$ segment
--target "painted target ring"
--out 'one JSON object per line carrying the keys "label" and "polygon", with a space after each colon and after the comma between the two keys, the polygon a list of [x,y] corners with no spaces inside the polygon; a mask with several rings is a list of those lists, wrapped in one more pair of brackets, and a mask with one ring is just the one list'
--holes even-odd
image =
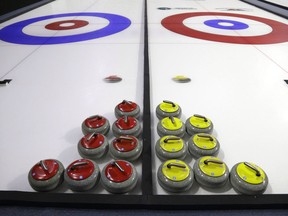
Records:
{"label": "painted target ring", "polygon": [[223,29],[228,30],[241,30],[245,29],[249,27],[249,25],[245,24],[246,23],[231,20],[215,19],[211,20],[208,20],[203,23],[206,25],[215,28]]}
{"label": "painted target ring", "polygon": [[[52,15],[34,18],[21,21],[7,26],[0,30],[0,39],[6,42],[18,44],[33,45],[45,45],[69,43],[90,40],[107,36],[123,31],[131,25],[131,21],[126,17],[114,14],[102,13],[94,13],[72,13]],[[36,22],[57,18],[72,17],[83,17],[88,16],[100,18],[103,18],[109,21],[109,24],[103,28],[92,31],[79,34],[70,35],[64,36],[36,36],[25,34],[22,29],[27,26]],[[71,20],[65,20],[60,22],[54,22],[50,24],[50,28],[54,30],[60,30],[68,29],[67,26],[62,29],[61,25],[65,23],[71,23]],[[72,23],[71,29],[82,27],[86,23],[79,20],[74,20]]]}
{"label": "painted target ring", "polygon": [[69,30],[83,27],[89,24],[90,23],[84,20],[66,20],[64,21],[60,21],[52,23],[49,24],[45,26],[46,29],[51,30]]}
{"label": "painted target ring", "polygon": [[[288,30],[288,25],[280,22],[265,18],[247,15],[239,14],[228,13],[214,12],[196,12],[194,13],[190,13],[178,14],[167,17],[162,20],[161,24],[167,29],[171,31],[182,35],[199,39],[207,40],[211,41],[228,43],[243,44],[272,44],[277,43],[288,42],[288,36],[287,38]],[[236,20],[234,23],[231,23],[231,17],[242,18],[251,20],[259,22],[268,25],[273,29],[270,33],[261,35],[253,36],[236,36],[215,34],[201,31],[190,28],[183,24],[184,20],[190,18],[198,17],[200,16],[221,16],[230,17],[229,22],[238,28],[244,29],[246,24],[244,22],[241,28],[240,25]],[[219,20],[216,20],[214,24],[209,24],[219,28]],[[234,28],[230,30],[235,30]]]}

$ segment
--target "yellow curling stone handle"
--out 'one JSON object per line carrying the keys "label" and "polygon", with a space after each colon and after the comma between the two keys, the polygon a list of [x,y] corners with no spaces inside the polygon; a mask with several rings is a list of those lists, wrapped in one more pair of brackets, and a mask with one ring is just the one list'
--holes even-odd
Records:
{"label": "yellow curling stone handle", "polygon": [[178,111],[179,107],[179,105],[173,102],[167,101],[163,101],[160,105],[160,109],[165,112],[169,113],[173,113]]}
{"label": "yellow curling stone handle", "polygon": [[170,179],[169,180],[177,182],[185,180],[190,174],[190,170],[188,166],[185,162],[178,160],[172,159],[174,160],[169,160],[164,163],[162,167],[162,172],[166,178]]}
{"label": "yellow curling stone handle", "polygon": [[252,184],[259,184],[263,183],[266,178],[265,172],[259,167],[253,163],[243,162],[237,166],[236,171],[240,178],[246,182]]}
{"label": "yellow curling stone handle", "polygon": [[210,150],[216,147],[217,143],[216,139],[212,136],[213,135],[198,133],[200,134],[196,134],[193,138],[193,141],[197,147],[202,148],[200,149]]}
{"label": "yellow curling stone handle", "polygon": [[168,152],[177,152],[183,149],[184,145],[184,143],[182,139],[181,138],[177,139],[175,139],[179,137],[173,136],[165,136],[160,139],[160,147],[164,150]]}
{"label": "yellow curling stone handle", "polygon": [[178,118],[174,117],[167,117],[163,119],[162,118],[161,123],[163,127],[164,128],[168,130],[177,130],[181,129],[181,128],[183,125],[182,121]]}
{"label": "yellow curling stone handle", "polygon": [[189,120],[191,125],[193,125],[195,127],[202,129],[207,128],[211,126],[211,120],[203,116],[197,115],[193,115]]}
{"label": "yellow curling stone handle", "polygon": [[224,175],[227,169],[226,165],[220,159],[216,157],[208,156],[204,156],[206,157],[202,157],[199,162],[199,167],[202,172],[208,176],[213,177],[219,177]]}

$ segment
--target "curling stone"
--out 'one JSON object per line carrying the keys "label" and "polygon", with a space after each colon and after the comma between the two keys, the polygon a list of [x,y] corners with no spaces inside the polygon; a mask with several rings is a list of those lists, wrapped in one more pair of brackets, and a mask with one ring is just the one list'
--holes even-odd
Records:
{"label": "curling stone", "polygon": [[205,156],[196,160],[193,167],[194,172],[196,181],[202,186],[210,188],[217,188],[222,187],[228,182],[229,178],[229,170],[226,164],[218,158],[210,156]]}
{"label": "curling stone", "polygon": [[104,82],[105,81],[109,83],[116,83],[122,81],[122,78],[117,75],[111,75],[109,76],[104,78]]}
{"label": "curling stone", "polygon": [[181,75],[179,75],[174,77],[173,76],[172,80],[179,83],[187,83],[191,81],[192,80],[188,77]]}
{"label": "curling stone", "polygon": [[203,156],[216,156],[219,152],[220,148],[220,144],[218,140],[213,136],[209,134],[201,133],[197,134],[196,134],[190,138],[189,137],[188,144],[188,149],[191,155],[196,159]]}
{"label": "curling stone", "polygon": [[184,141],[184,140],[179,137],[175,136],[165,136],[161,138],[156,142],[155,149],[156,154],[160,160],[164,160],[163,161],[171,159],[177,159],[182,160],[186,157],[188,150],[187,146]]}
{"label": "curling stone", "polygon": [[100,178],[100,170],[98,165],[93,161],[86,159],[80,159],[71,163],[66,169],[64,175],[64,179],[70,189],[74,191],[87,191],[93,188],[98,182]]}
{"label": "curling stone", "polygon": [[108,150],[108,146],[109,146],[107,138],[103,135],[102,134],[93,132],[93,133],[85,135],[78,143],[78,151],[79,153],[83,158],[96,159],[100,158],[106,154]]}
{"label": "curling stone", "polygon": [[175,117],[180,118],[181,116],[182,111],[180,106],[172,101],[164,100],[162,103],[157,106],[156,111],[156,116],[157,116],[159,120],[163,119],[163,118],[172,116]]}
{"label": "curling stone", "polygon": [[137,172],[135,166],[130,163],[126,161],[122,160],[117,160],[107,164],[103,169],[101,175],[101,181],[103,186],[108,192],[120,194],[118,193],[125,193],[131,191],[136,186],[138,178]]}
{"label": "curling stone", "polygon": [[247,162],[240,162],[242,163],[238,163],[232,167],[230,174],[230,181],[233,188],[238,192],[242,194],[251,195],[256,195],[264,193],[267,188],[268,184],[268,177],[264,171],[263,169],[253,163]]}
{"label": "curling stone", "polygon": [[185,124],[187,132],[190,136],[192,136],[197,133],[206,133],[211,134],[213,131],[213,125],[212,121],[204,116],[199,115],[195,114],[186,120]]}
{"label": "curling stone", "polygon": [[157,172],[158,182],[161,187],[165,190],[169,192],[182,192],[186,191],[190,189],[194,181],[194,175],[193,171],[189,165],[182,161],[173,159],[174,160],[169,160],[161,164]]}
{"label": "curling stone", "polygon": [[121,136],[117,138],[114,139],[109,145],[109,151],[112,157],[116,159],[120,159],[129,161],[133,161],[137,159],[138,159],[142,152],[143,145],[142,144],[136,137],[128,135],[124,135],[126,136]]}
{"label": "curling stone", "polygon": [[63,181],[64,167],[60,161],[53,159],[45,159],[47,160],[42,160],[33,166],[30,170],[28,175],[28,179],[29,183],[34,190],[42,192],[45,191],[49,191],[53,190],[59,186],[62,182]]}
{"label": "curling stone", "polygon": [[84,135],[95,132],[98,133],[104,134],[105,135],[109,132],[110,126],[109,120],[104,117],[99,115],[94,115],[84,120],[84,121],[82,124],[82,131]]}
{"label": "curling stone", "polygon": [[112,126],[112,130],[115,137],[118,137],[124,135],[129,135],[137,137],[140,135],[141,131],[141,127],[139,121],[133,117],[127,116],[123,116],[114,122]]}
{"label": "curling stone", "polygon": [[116,106],[114,110],[115,115],[117,119],[118,119],[124,116],[130,116],[136,118],[138,118],[140,115],[140,107],[134,102],[129,101],[125,100],[124,100]]}
{"label": "curling stone", "polygon": [[157,131],[159,136],[161,137],[169,135],[172,135],[180,137],[184,137],[185,133],[185,126],[183,122],[178,118],[171,116],[170,117],[166,117],[159,121],[159,122],[157,125]]}

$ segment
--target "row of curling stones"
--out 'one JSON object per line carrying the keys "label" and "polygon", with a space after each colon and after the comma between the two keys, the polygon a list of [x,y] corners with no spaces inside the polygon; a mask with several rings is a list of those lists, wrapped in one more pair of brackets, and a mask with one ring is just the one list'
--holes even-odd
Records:
{"label": "row of curling stones", "polygon": [[188,164],[183,161],[175,159],[169,160],[162,163],[159,168],[157,173],[158,181],[161,187],[167,191],[172,192],[183,192],[189,190],[193,184],[195,179],[202,187],[213,188],[218,188],[224,186],[228,182],[229,176],[229,170],[225,163],[216,157],[208,156],[197,159],[192,169]]}
{"label": "row of curling stones", "polygon": [[198,183],[198,184],[205,188],[211,188],[213,189],[223,187],[230,181],[231,184],[235,191],[242,194],[251,195],[256,195],[264,193],[268,185],[268,178],[265,172],[258,166],[252,163],[244,162],[238,163],[232,167],[230,174],[229,169],[225,163],[218,158],[210,156],[205,156],[196,160],[194,164],[193,169],[183,161],[175,159],[164,161],[158,169],[157,174],[159,185],[166,191],[175,193],[180,192],[184,192],[190,189],[194,182],[194,178]]}
{"label": "row of curling stones", "polygon": [[198,134],[194,134],[188,141],[186,145],[185,141],[180,137],[171,135],[164,136],[157,140],[155,147],[155,151],[158,158],[162,161],[172,159],[176,159],[183,160],[189,152],[192,156],[192,157],[196,159],[203,156],[216,156],[219,152],[220,148],[220,144],[218,140],[210,134],[200,133]]}
{"label": "row of curling stones", "polygon": [[93,133],[85,135],[78,143],[78,151],[80,155],[84,158],[89,158],[87,159],[95,160],[100,158],[106,155],[109,150],[110,155],[115,159],[121,159],[131,161],[137,160],[140,156],[143,148],[143,144],[140,140],[133,136],[129,135],[123,135],[115,138],[109,143],[105,135],[98,133]]}
{"label": "row of curling stones", "polygon": [[[119,118],[113,123],[112,127],[112,131],[115,137],[118,137],[122,135],[131,135],[137,137],[139,137],[141,133],[141,127],[140,123],[136,118],[129,116],[124,116]],[[90,134],[93,133],[99,133],[105,135],[107,135],[110,129],[110,125],[109,121],[105,117],[98,115],[93,115],[95,116],[91,116],[84,120],[82,124],[82,131],[84,135]]]}
{"label": "row of curling stones", "polygon": [[[114,113],[117,119],[113,124],[112,127],[113,134],[117,137],[123,135],[132,135],[138,137],[141,132],[141,127],[139,122],[137,119],[140,115],[140,109],[139,105],[130,101],[124,100],[114,108]],[[83,121],[82,126],[82,131],[84,135],[92,133],[99,133],[107,135],[110,129],[110,125],[109,120],[104,117],[99,115],[95,115],[89,117]]]}
{"label": "row of curling stones", "polygon": [[173,135],[181,137],[185,136],[185,130],[191,136],[197,133],[206,133],[211,134],[213,130],[213,125],[212,121],[204,116],[196,114],[188,118],[184,124],[180,119],[182,112],[181,106],[171,101],[165,100],[156,107],[156,115],[160,121],[157,125],[157,131],[160,137],[167,135]]}
{"label": "row of curling stones", "polygon": [[187,132],[188,135],[193,136],[194,134],[201,133],[206,133],[211,134],[213,131],[213,125],[212,121],[204,116],[196,114],[187,119],[185,123],[185,125],[179,118],[172,116],[166,117],[160,120],[157,125],[157,132],[160,137],[167,135],[173,135],[181,137],[184,137],[186,132]]}
{"label": "row of curling stones", "polygon": [[115,193],[125,193],[131,191],[136,186],[138,179],[137,172],[134,165],[124,160],[116,160],[107,164],[101,172],[98,165],[94,161],[87,159],[80,159],[73,162],[65,169],[60,161],[53,159],[49,159],[45,160],[42,160],[33,166],[29,172],[28,179],[30,184],[33,189],[40,192],[55,190],[64,180],[70,189],[78,192],[91,190],[97,185],[100,179],[103,186],[108,192]]}

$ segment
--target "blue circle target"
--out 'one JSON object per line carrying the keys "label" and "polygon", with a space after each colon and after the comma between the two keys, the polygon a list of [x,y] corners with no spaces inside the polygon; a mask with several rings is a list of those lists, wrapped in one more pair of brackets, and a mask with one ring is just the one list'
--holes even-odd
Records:
{"label": "blue circle target", "polygon": [[[94,13],[72,13],[52,15],[34,18],[18,22],[5,27],[0,30],[0,40],[7,42],[19,44],[32,45],[45,45],[69,43],[90,40],[107,36],[120,32],[127,28],[131,25],[131,21],[127,18],[119,15],[103,13]],[[33,23],[54,18],[70,17],[72,16],[87,16],[98,17],[106,19],[109,21],[109,24],[103,28],[93,31],[80,34],[71,35],[65,36],[53,36],[49,37],[41,36],[35,36],[26,34],[21,30],[25,27]]]}
{"label": "blue circle target", "polygon": [[222,19],[214,19],[212,20],[208,20],[204,22],[204,24],[210,27],[221,29],[228,30],[241,30],[249,28],[250,27],[246,24],[238,21]]}

